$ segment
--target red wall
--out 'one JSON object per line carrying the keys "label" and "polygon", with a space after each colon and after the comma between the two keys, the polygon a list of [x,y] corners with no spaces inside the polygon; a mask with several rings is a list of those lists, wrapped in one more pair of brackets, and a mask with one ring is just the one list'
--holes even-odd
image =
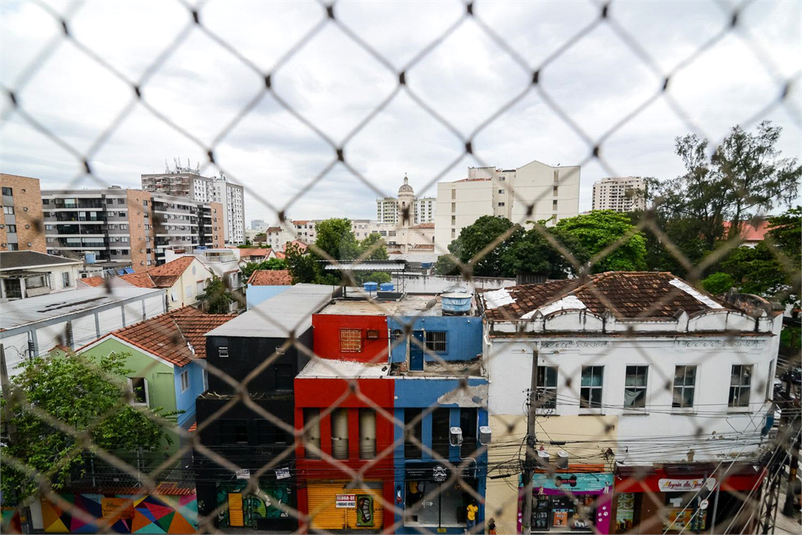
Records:
{"label": "red wall", "polygon": [[[365,478],[393,480],[393,459],[392,444],[394,440],[394,426],[392,420],[394,400],[394,379],[355,379],[359,393],[386,411],[385,415],[376,409],[376,459],[366,460],[359,459],[359,427],[358,408],[376,408],[371,404],[367,403],[350,390],[350,385],[347,380],[336,378],[295,378],[295,427],[299,430],[303,428],[303,408],[319,408],[322,414],[330,406],[348,409],[349,441],[349,459],[339,461],[350,469],[359,470],[368,463],[374,463],[365,473]],[[299,479],[351,479],[351,475],[322,459],[306,459],[303,446],[297,445],[296,450],[296,464]],[[328,454],[332,454],[331,427],[331,414],[326,414],[320,421],[321,449]]]}
{"label": "red wall", "polygon": [[[388,351],[388,343],[387,320],[384,316],[348,315],[315,314],[312,318],[313,330],[313,345],[314,353],[320,357],[324,358],[365,362],[384,363],[389,362]],[[340,348],[340,329],[360,329],[362,333],[362,352],[342,352]],[[378,339],[367,339],[367,330],[378,330]]]}

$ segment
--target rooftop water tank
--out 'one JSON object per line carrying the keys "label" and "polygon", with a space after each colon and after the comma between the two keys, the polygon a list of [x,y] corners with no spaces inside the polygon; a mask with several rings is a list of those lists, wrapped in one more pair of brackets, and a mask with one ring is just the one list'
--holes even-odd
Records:
{"label": "rooftop water tank", "polygon": [[392,283],[384,283],[380,284],[380,290],[384,292],[390,292],[394,291],[394,284]]}
{"label": "rooftop water tank", "polygon": [[441,295],[443,314],[457,315],[461,315],[469,313],[471,309],[471,302],[472,298],[471,294],[460,292],[454,292],[450,293],[446,293]]}
{"label": "rooftop water tank", "polygon": [[372,292],[376,291],[378,287],[378,283],[374,282],[365,282],[363,285],[365,291]]}

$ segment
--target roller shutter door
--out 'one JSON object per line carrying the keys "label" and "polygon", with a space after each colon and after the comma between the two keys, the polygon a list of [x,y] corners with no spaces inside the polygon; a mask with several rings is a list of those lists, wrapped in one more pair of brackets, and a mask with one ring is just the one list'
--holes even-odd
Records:
{"label": "roller shutter door", "polygon": [[[384,485],[380,482],[367,482],[368,489],[346,489],[348,482],[310,484],[307,489],[308,503],[308,512],[311,518],[311,528],[315,529],[330,530],[356,529],[377,530],[382,529],[383,522],[382,489]],[[357,509],[336,508],[336,497],[340,494],[355,494],[357,506],[364,508],[360,515]],[[363,495],[367,500],[360,499]]]}

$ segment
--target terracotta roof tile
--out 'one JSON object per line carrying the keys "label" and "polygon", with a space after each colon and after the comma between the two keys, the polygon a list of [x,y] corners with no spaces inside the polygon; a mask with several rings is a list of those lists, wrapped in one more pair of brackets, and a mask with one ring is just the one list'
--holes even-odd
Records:
{"label": "terracotta roof tile", "polygon": [[94,287],[99,287],[104,285],[105,279],[100,276],[94,276],[92,277],[88,277],[79,279],[79,283],[80,282],[89,286]]}
{"label": "terracotta roof tile", "polygon": [[[506,289],[513,302],[487,310],[488,291],[479,296],[488,319],[498,321],[522,319],[524,315],[544,306],[570,296],[577,298],[592,314],[601,315],[607,310],[619,318],[663,319],[673,317],[682,310],[690,315],[713,308],[674,284],[691,285],[670,273],[646,272],[607,272],[591,276],[589,280],[574,279],[550,281],[540,284],[514,286]],[[693,289],[700,298],[716,303],[723,308],[732,309],[730,305],[719,302],[705,292]]]}
{"label": "terracotta roof tile", "polygon": [[125,281],[137,287],[144,288],[157,288],[153,281],[150,277],[147,272],[141,272],[139,273],[135,273],[123,275],[118,278]]}
{"label": "terracotta roof tile", "polygon": [[[187,306],[113,332],[112,335],[178,366],[183,366],[194,360],[206,358],[205,334],[236,317],[236,315],[206,314],[192,307]],[[189,349],[188,342],[192,347],[193,351]]]}
{"label": "terracotta roof tile", "polygon": [[[761,221],[755,226],[750,222],[747,221],[742,224],[740,231],[741,238],[746,242],[750,242],[761,241],[765,239],[765,236],[769,229],[770,221]],[[724,221],[723,225],[724,229],[728,232],[732,223]]]}
{"label": "terracotta roof tile", "polygon": [[277,286],[292,285],[292,277],[289,270],[255,270],[252,274],[248,281],[247,285],[262,286]]}
{"label": "terracotta roof tile", "polygon": [[162,287],[164,288],[172,286],[179,277],[187,270],[194,260],[194,256],[183,256],[157,267],[151,269],[147,271],[148,275],[152,278],[157,287]]}
{"label": "terracotta roof tile", "polygon": [[267,248],[251,248],[247,249],[240,249],[240,258],[257,257],[262,257],[266,256],[270,253],[271,249]]}
{"label": "terracotta roof tile", "polygon": [[421,223],[411,228],[416,229],[434,229],[435,225],[432,223],[426,222],[428,223]]}

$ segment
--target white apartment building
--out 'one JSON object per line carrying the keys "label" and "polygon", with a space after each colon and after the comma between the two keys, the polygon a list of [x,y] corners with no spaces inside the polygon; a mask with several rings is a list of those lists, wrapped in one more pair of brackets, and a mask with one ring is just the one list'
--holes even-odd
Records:
{"label": "white apartment building", "polygon": [[628,212],[645,209],[645,199],[642,193],[645,187],[645,180],[640,177],[612,177],[603,179],[593,184],[593,193],[592,210],[611,210],[619,212]]}
{"label": "white apartment building", "polygon": [[415,215],[414,222],[416,225],[424,223],[434,223],[437,199],[429,196],[425,198],[419,198],[415,200]]}
{"label": "white apartment building", "polygon": [[468,168],[468,178],[459,181],[438,183],[438,190],[435,214],[435,239],[436,251],[441,254],[447,251],[448,244],[458,237],[463,228],[472,224],[481,216],[488,215],[508,218],[515,223],[525,225],[530,221],[547,220],[551,226],[561,219],[578,215],[579,202],[580,166],[551,166],[534,160],[520,168],[504,170],[493,167]]}
{"label": "white apartment building", "polygon": [[381,223],[394,224],[398,221],[397,199],[392,197],[387,197],[382,199],[377,199],[377,221]]}
{"label": "white apartment building", "polygon": [[244,244],[245,237],[244,188],[240,185],[229,182],[225,176],[205,177],[200,174],[199,166],[192,168],[189,163],[184,167],[176,160],[174,169],[166,168],[165,173],[141,175],[142,186],[145,191],[177,197],[182,197],[190,200],[207,203],[214,202],[222,204],[226,215],[223,220],[224,228],[224,237],[226,244]]}
{"label": "white apartment building", "polygon": [[[541,449],[556,461],[561,450],[570,452],[569,472],[594,471],[598,480],[612,482],[614,468],[616,493],[628,474],[639,469],[666,479],[686,488],[698,488],[705,472],[713,484],[736,474],[748,487],[759,483],[763,476],[751,466],[761,453],[761,436],[769,416],[782,316],[769,302],[753,296],[731,296],[727,302],[718,301],[669,273],[643,272],[611,272],[595,275],[584,285],[575,280],[554,280],[538,285],[516,286],[480,294],[480,305],[485,317],[484,357],[490,382],[488,400],[494,444],[519,443],[526,434],[528,392],[536,372],[536,449]],[[500,533],[516,532],[516,511],[503,505],[516,502],[517,488],[500,483],[487,485],[488,510],[505,509],[496,519]],[[677,493],[659,487],[653,495],[665,505],[665,511],[682,508]],[[635,507],[643,523],[649,515],[649,499],[634,496]],[[491,453],[490,464],[508,455],[502,447],[503,454]],[[642,490],[621,490],[641,494]],[[745,475],[738,472],[746,464]],[[598,521],[610,522],[606,515]]]}

